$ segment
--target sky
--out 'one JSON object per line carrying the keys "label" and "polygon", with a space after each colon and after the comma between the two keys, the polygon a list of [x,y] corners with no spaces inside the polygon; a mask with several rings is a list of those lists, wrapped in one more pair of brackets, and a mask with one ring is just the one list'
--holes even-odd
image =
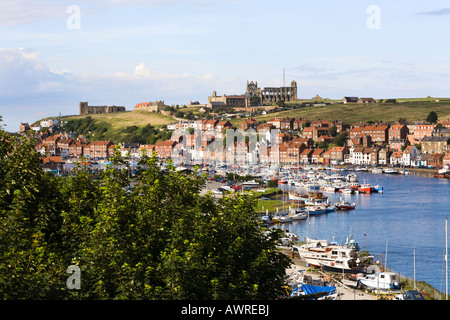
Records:
{"label": "sky", "polygon": [[257,81],[260,87],[283,86],[283,69],[287,86],[292,80],[297,81],[299,99],[310,99],[317,94],[324,98],[339,99],[345,96],[371,97],[376,98],[450,97],[450,2],[437,0],[388,1],[384,0],[321,0],[315,1],[293,0],[95,0],[1,0],[0,5],[0,113],[6,131],[18,131],[20,122],[32,123],[45,117],[78,114],[79,101],[86,101],[91,105],[117,105],[132,110],[137,103],[161,100],[170,105],[187,104],[191,101],[205,103],[214,90],[219,94],[244,94],[247,81]]}

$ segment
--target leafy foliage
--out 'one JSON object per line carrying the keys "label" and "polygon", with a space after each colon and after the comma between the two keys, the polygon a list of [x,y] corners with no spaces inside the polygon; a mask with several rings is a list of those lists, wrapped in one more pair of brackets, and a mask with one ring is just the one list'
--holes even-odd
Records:
{"label": "leafy foliage", "polygon": [[[285,269],[290,263],[289,258],[277,250],[275,244],[279,236],[276,232],[264,234],[254,214],[256,201],[251,195],[228,196],[217,202],[211,194],[199,195],[206,182],[198,173],[183,176],[171,165],[165,170],[160,169],[154,157],[142,159],[137,180],[132,181],[118,152],[111,160],[111,164],[98,180],[92,178],[91,172],[84,166],[79,166],[72,176],[59,178],[41,171],[41,158],[34,150],[32,140],[13,140],[0,130],[0,177],[3,182],[0,186],[0,281],[0,299],[274,299],[282,296],[285,282]],[[66,282],[69,276],[66,271],[72,264],[81,268],[81,289],[67,289]]]}
{"label": "leafy foliage", "polygon": [[64,126],[64,131],[69,132],[75,132],[83,135],[89,140],[93,139],[98,140],[110,140],[114,143],[118,143],[122,142],[129,143],[154,144],[158,141],[162,141],[170,139],[171,133],[170,131],[163,130],[161,131],[150,124],[140,127],[134,125],[123,128],[125,129],[119,134],[113,134],[111,128],[111,124],[105,121],[95,121],[89,116],[82,118],[69,120]]}

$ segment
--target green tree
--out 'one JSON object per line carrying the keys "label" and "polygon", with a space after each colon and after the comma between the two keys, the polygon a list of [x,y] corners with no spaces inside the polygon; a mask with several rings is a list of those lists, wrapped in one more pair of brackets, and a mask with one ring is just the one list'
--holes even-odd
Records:
{"label": "green tree", "polygon": [[[130,175],[117,149],[109,167],[102,174],[100,180],[92,180],[92,174],[86,166],[78,166],[71,176],[58,178],[41,170],[42,160],[34,149],[34,142],[26,139],[16,141],[0,130],[0,177],[3,182],[0,186],[0,239],[2,246],[0,253],[0,298],[7,299],[274,299],[282,295],[285,282],[285,269],[291,261],[275,247],[279,235],[276,231],[264,234],[255,215],[256,199],[251,195],[226,196],[217,203],[212,194],[200,195],[207,179],[197,173],[182,176],[171,164],[164,170],[159,169],[155,156],[141,160],[135,187],[130,191]],[[71,265],[79,265],[82,275],[81,290],[69,291],[66,286],[66,268]]]}
{"label": "green tree", "polygon": [[333,143],[334,143],[338,146],[343,146],[347,143],[346,142],[348,136],[348,132],[344,131],[339,134],[334,138]]}
{"label": "green tree", "polygon": [[328,132],[330,136],[335,137],[337,134],[337,127],[335,125],[331,125],[333,126],[329,127]]}
{"label": "green tree", "polygon": [[34,142],[25,138],[17,139],[8,136],[0,129],[0,194],[0,241],[1,245],[0,258],[0,299],[53,299],[64,295],[61,279],[64,275],[64,264],[61,257],[57,254],[60,250],[61,239],[59,231],[62,221],[60,214],[63,204],[57,181],[55,177],[41,169],[42,160],[34,149]]}
{"label": "green tree", "polygon": [[438,118],[438,116],[436,112],[432,111],[428,114],[428,115],[426,119],[427,122],[434,124],[437,122]]}

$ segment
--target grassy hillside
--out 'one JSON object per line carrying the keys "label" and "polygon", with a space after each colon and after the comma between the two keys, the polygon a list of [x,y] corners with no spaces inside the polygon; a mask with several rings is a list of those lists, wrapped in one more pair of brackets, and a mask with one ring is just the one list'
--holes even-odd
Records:
{"label": "grassy hillside", "polygon": [[402,118],[408,121],[421,120],[425,120],[428,115],[431,111],[435,111],[440,119],[450,119],[450,100],[439,102],[432,102],[417,100],[392,104],[383,103],[367,104],[337,104],[326,106],[305,107],[301,108],[282,111],[265,115],[255,117],[259,120],[267,120],[274,117],[289,117],[302,118],[310,120],[322,119],[323,120],[341,120],[349,124],[360,121],[385,121],[392,122]]}
{"label": "grassy hillside", "polygon": [[[139,127],[149,124],[156,127],[160,127],[174,121],[174,119],[168,116],[163,115],[158,113],[145,111],[134,111],[129,111],[118,113],[99,114],[91,115],[90,116],[94,121],[99,122],[103,121],[107,122],[111,125],[111,129],[116,130],[124,129],[126,127],[135,125]],[[87,116],[83,115],[81,116],[76,116],[66,117],[62,120],[68,121],[84,118]]]}
{"label": "grassy hillside", "polygon": [[[320,119],[333,121],[341,120],[348,124],[360,121],[385,121],[392,122],[402,119],[409,121],[424,120],[432,110],[437,113],[439,120],[450,119],[450,99],[439,99],[438,103],[435,98],[423,98],[421,99],[397,99],[398,103],[352,104],[336,104],[325,106],[319,106],[303,107],[255,116],[260,122],[275,117],[291,117],[312,120]],[[120,113],[90,115],[88,121],[86,116],[76,116],[66,117],[62,120],[69,121],[69,126],[84,134],[91,140],[107,139],[115,143],[124,142],[130,142],[153,143],[157,140],[162,140],[168,137],[158,131],[162,127],[177,119],[157,113],[145,111],[128,111]],[[230,121],[237,127],[243,119],[234,119]],[[187,112],[194,111],[196,115],[202,115],[198,110],[182,109]],[[292,102],[287,104],[292,106]]]}
{"label": "grassy hillside", "polygon": [[158,140],[165,140],[168,136],[163,132],[158,131],[161,127],[175,121],[173,118],[157,113],[145,111],[126,111],[128,112],[89,115],[64,117],[61,121],[68,121],[64,128],[68,131],[74,131],[80,134],[84,134],[88,140],[109,140],[115,143],[126,142],[154,143]]}

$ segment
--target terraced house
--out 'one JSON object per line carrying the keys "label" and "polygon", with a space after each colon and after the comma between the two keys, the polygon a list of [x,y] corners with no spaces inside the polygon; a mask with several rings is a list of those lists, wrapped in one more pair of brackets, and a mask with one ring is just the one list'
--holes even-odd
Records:
{"label": "terraced house", "polygon": [[376,125],[372,126],[368,126],[364,127],[361,133],[364,135],[369,135],[372,137],[372,141],[375,142],[380,142],[385,143],[383,142],[388,142],[389,136],[389,126],[381,125]]}

